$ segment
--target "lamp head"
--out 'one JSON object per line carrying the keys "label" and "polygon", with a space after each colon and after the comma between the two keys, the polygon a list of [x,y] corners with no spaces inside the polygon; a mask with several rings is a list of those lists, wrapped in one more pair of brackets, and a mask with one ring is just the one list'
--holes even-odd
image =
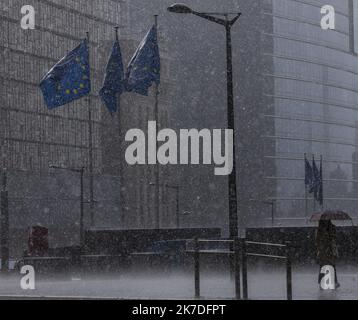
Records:
{"label": "lamp head", "polygon": [[172,13],[176,13],[189,14],[193,12],[189,7],[183,4],[174,4],[168,8],[168,11]]}

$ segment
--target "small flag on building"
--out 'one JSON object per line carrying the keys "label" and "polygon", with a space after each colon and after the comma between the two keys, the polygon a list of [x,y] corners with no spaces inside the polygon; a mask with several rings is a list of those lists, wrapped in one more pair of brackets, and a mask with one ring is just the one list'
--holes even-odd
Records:
{"label": "small flag on building", "polygon": [[306,187],[311,188],[313,181],[313,170],[311,165],[305,155],[305,183]]}
{"label": "small flag on building", "polygon": [[313,157],[312,170],[312,181],[311,186],[309,190],[309,192],[314,194],[314,198],[322,207],[323,203],[323,183],[322,162],[322,158],[321,156],[320,166],[319,170]]}
{"label": "small flag on building", "polygon": [[142,95],[148,95],[148,89],[153,83],[160,84],[160,67],[161,69],[160,57],[157,34],[157,27],[153,26],[141,43],[130,62],[126,74],[126,90],[130,92],[135,92]]}
{"label": "small flag on building", "polygon": [[309,191],[310,193],[314,193],[314,198],[317,199],[318,191],[319,190],[320,174],[314,158],[313,159],[312,168],[313,174],[313,178],[310,190]]}
{"label": "small flag on building", "polygon": [[87,40],[83,40],[80,45],[70,52],[55,65],[45,76],[40,83],[40,87],[46,104],[49,109],[59,107],[81,98],[89,94],[91,90],[90,72],[89,51]]}
{"label": "small flag on building", "polygon": [[121,51],[118,36],[112,48],[112,52],[107,65],[103,88],[100,90],[99,95],[109,111],[109,112],[113,113],[117,111],[118,107],[117,108],[118,97],[122,94],[125,89],[123,79],[124,81],[124,70]]}

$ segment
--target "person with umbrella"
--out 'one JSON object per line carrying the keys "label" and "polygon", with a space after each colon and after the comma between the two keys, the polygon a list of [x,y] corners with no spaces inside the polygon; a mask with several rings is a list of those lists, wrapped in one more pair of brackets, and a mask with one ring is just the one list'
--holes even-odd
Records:
{"label": "person with umbrella", "polygon": [[321,281],[324,275],[321,271],[323,266],[332,266],[334,270],[335,278],[335,288],[338,288],[340,285],[337,279],[336,264],[336,260],[338,257],[338,252],[336,240],[336,229],[335,225],[330,220],[352,220],[347,213],[340,211],[325,211],[323,212],[314,214],[311,219],[311,221],[319,221],[319,225],[316,232],[315,243],[316,241],[317,259],[320,267],[319,274],[318,283],[321,284]]}
{"label": "person with umbrella", "polygon": [[337,288],[340,286],[337,279],[336,264],[336,260],[338,257],[338,252],[336,242],[336,229],[330,220],[320,220],[315,240],[316,242],[317,258],[319,265],[319,272],[318,283],[321,284],[321,281],[324,275],[321,271],[323,266],[332,266],[334,270],[335,282],[335,287]]}

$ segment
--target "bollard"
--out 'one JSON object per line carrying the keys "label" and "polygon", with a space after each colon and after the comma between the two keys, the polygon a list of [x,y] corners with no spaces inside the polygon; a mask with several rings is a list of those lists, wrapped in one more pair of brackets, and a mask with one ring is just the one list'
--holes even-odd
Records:
{"label": "bollard", "polygon": [[242,269],[242,273],[243,291],[243,299],[246,300],[248,299],[248,295],[247,270],[247,264],[246,245],[246,238],[242,238],[241,241],[242,250],[241,251]]}
{"label": "bollard", "polygon": [[237,300],[240,300],[241,298],[241,294],[240,289],[241,291],[240,276],[240,256],[239,258],[240,252],[240,239],[236,238],[234,240],[234,247],[233,245],[234,253],[234,260],[235,280],[235,296]]}
{"label": "bollard", "polygon": [[194,278],[195,284],[195,297],[197,300],[200,296],[200,260],[199,245],[199,241],[197,237],[194,240],[194,274],[195,280]]}
{"label": "bollard", "polygon": [[292,267],[290,249],[290,242],[288,241],[286,241],[286,276],[287,294],[287,300],[292,300]]}

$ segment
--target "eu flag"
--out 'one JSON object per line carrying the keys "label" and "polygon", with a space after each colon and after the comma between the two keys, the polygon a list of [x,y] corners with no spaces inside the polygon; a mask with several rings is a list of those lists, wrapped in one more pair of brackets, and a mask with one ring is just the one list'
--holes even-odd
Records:
{"label": "eu flag", "polygon": [[90,74],[89,51],[87,40],[83,40],[80,45],[70,52],[55,65],[45,76],[40,83],[40,87],[42,91],[45,102],[48,108],[51,109],[67,104],[89,94],[91,90]]}
{"label": "eu flag", "polygon": [[126,90],[130,92],[134,91],[135,92],[142,95],[148,95],[148,90],[153,82],[159,85],[160,81],[160,56],[157,35],[157,30],[156,26],[153,26],[141,43],[129,64],[126,75]]}
{"label": "eu flag", "polygon": [[118,95],[122,94],[124,90],[124,86],[123,82],[124,76],[124,70],[121,51],[120,46],[118,38],[113,45],[112,52],[107,65],[105,78],[103,86],[99,93],[102,100],[110,112],[112,113],[117,111],[117,103]]}
{"label": "eu flag", "polygon": [[305,184],[307,187],[311,187],[313,180],[313,169],[311,165],[305,155]]}
{"label": "eu flag", "polygon": [[310,190],[309,192],[312,193],[314,193],[314,198],[316,199],[318,198],[318,194],[320,186],[320,172],[316,164],[315,159],[313,159],[312,170],[313,168],[313,178]]}

